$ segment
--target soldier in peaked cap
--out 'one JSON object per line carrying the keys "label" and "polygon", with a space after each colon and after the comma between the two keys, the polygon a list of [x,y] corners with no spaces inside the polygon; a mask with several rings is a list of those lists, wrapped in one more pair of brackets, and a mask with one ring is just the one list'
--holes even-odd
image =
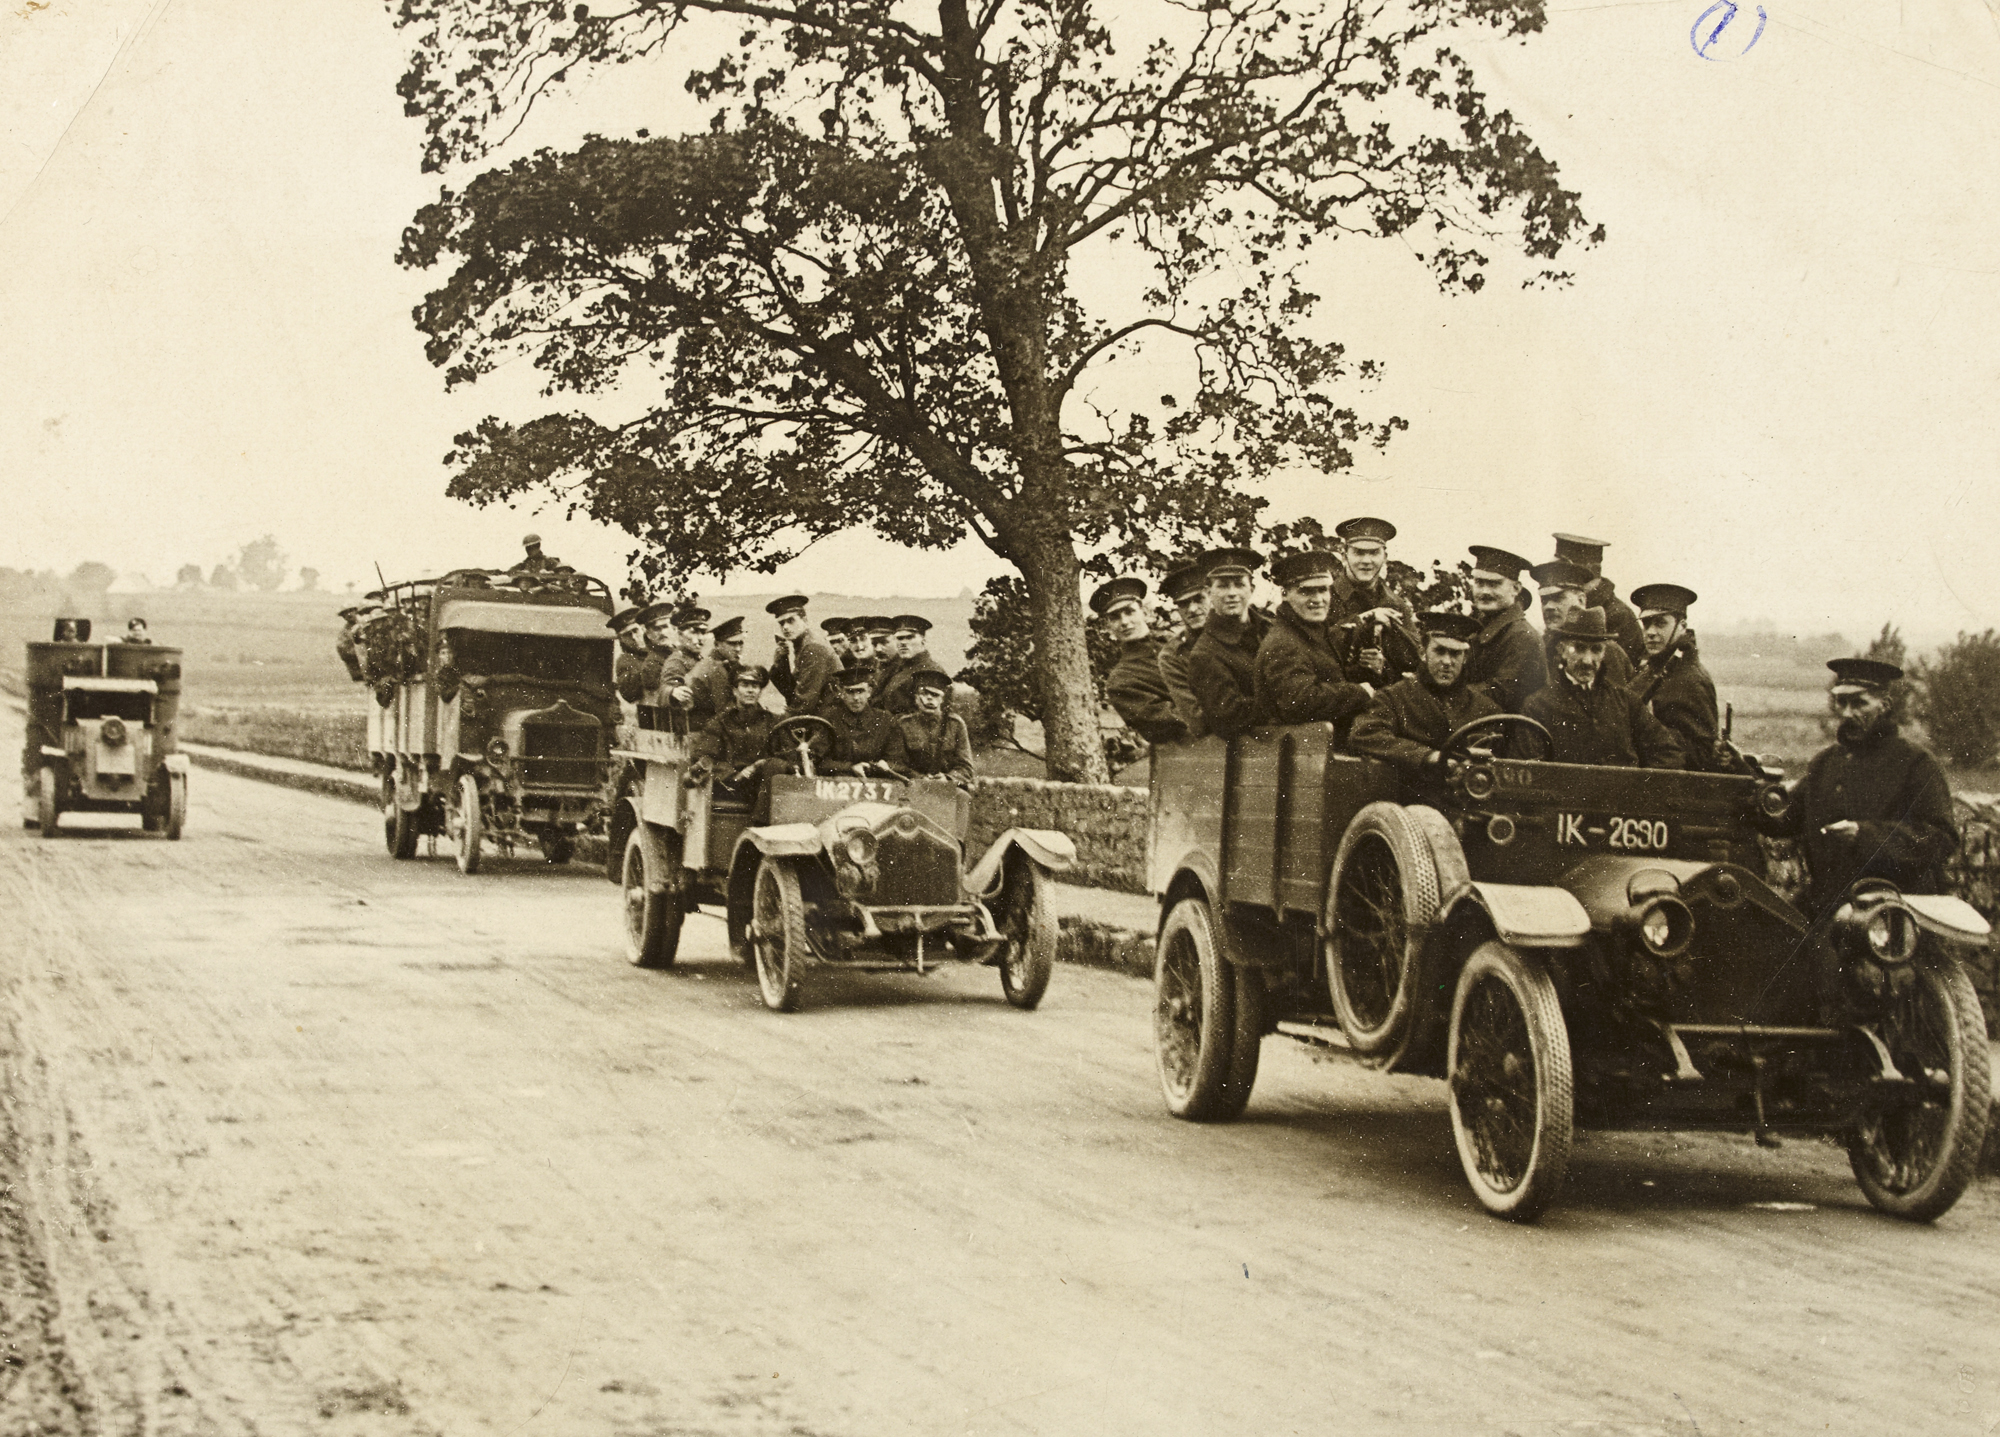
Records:
{"label": "soldier in peaked cap", "polygon": [[1283,723],[1333,722],[1344,737],[1348,725],[1370,702],[1374,691],[1363,683],[1350,681],[1327,621],[1333,602],[1335,560],[1331,554],[1313,552],[1282,556],[1273,562],[1272,577],[1282,590],[1282,598],[1256,654],[1254,677],[1258,722]]}
{"label": "soldier in peaked cap", "polygon": [[1119,644],[1119,656],[1105,682],[1106,696],[1116,712],[1134,732],[1150,743],[1176,742],[1186,738],[1186,728],[1177,713],[1160,666],[1162,641],[1152,633],[1144,605],[1148,586],[1136,577],[1117,577],[1097,587],[1089,598],[1090,609],[1104,620],[1107,631]]}
{"label": "soldier in peaked cap", "polygon": [[633,704],[650,704],[667,662],[676,652],[672,620],[673,606],[667,603],[652,603],[640,607],[629,621],[638,626],[643,637],[643,650],[636,665],[619,665],[614,667],[614,682],[622,699]]}
{"label": "soldier in peaked cap", "polygon": [[[665,654],[655,682],[655,703],[665,704],[674,690],[682,686],[686,677],[706,654],[710,611],[689,600],[673,609],[669,618],[674,637],[672,650]],[[649,643],[654,640],[649,624]]]}
{"label": "soldier in peaked cap", "polygon": [[[1590,571],[1577,564],[1558,559],[1535,565],[1528,571],[1536,583],[1541,602],[1544,628],[1544,655],[1549,673],[1556,670],[1557,631],[1591,606],[1586,596],[1595,580]],[[1614,641],[1606,650],[1602,675],[1603,680],[1619,687],[1628,686],[1633,674],[1633,664],[1621,646]]]}
{"label": "soldier in peaked cap", "polygon": [[1339,555],[1342,571],[1334,577],[1332,609],[1327,624],[1340,636],[1335,645],[1349,671],[1378,684],[1415,670],[1420,641],[1412,605],[1388,583],[1388,543],[1398,534],[1394,525],[1383,519],[1363,516],[1345,520],[1335,526],[1335,534],[1341,541]]}
{"label": "soldier in peaked cap", "polygon": [[1624,649],[1634,667],[1644,659],[1645,651],[1639,620],[1631,608],[1617,596],[1615,587],[1602,573],[1604,550],[1610,546],[1608,542],[1573,534],[1557,533],[1552,536],[1555,542],[1557,559],[1576,564],[1589,571],[1593,581],[1586,593],[1586,605],[1605,609],[1608,628],[1615,642]]}
{"label": "soldier in peaked cap", "polygon": [[814,631],[807,617],[808,598],[797,593],[768,602],[765,610],[775,618],[778,632],[773,662],[770,669],[771,683],[786,699],[788,714],[817,714],[833,697],[832,680],[840,666],[828,642]]}
{"label": "soldier in peaked cap", "polygon": [[1172,570],[1162,580],[1160,592],[1176,606],[1182,626],[1180,634],[1167,640],[1160,650],[1158,666],[1189,741],[1205,736],[1206,730],[1189,676],[1189,655],[1206,621],[1207,603],[1203,573],[1198,563],[1190,563]]}
{"label": "soldier in peaked cap", "polygon": [[770,733],[779,718],[763,707],[760,698],[768,680],[768,671],[756,665],[739,667],[732,686],[732,702],[722,710],[696,735],[689,748],[701,767],[715,774],[715,797],[754,803],[763,775],[786,771],[789,766],[784,759],[766,756]]}
{"label": "soldier in peaked cap", "polygon": [[1473,640],[1465,671],[1465,683],[1484,691],[1503,712],[1522,712],[1527,697],[1547,683],[1547,662],[1540,637],[1522,614],[1520,574],[1529,567],[1529,561],[1512,552],[1489,546],[1474,545],[1469,548],[1472,560],[1473,607],[1483,626]]}
{"label": "soldier in peaked cap", "polygon": [[713,647],[666,697],[676,709],[686,712],[690,729],[704,726],[731,704],[736,676],[743,666],[741,661],[744,642],[744,619],[737,615],[713,626],[710,635]]}
{"label": "soldier in peaked cap", "polygon": [[1259,722],[1256,688],[1257,654],[1272,621],[1251,608],[1252,575],[1264,560],[1252,550],[1232,547],[1210,550],[1202,559],[1208,613],[1201,634],[1189,652],[1189,678],[1207,731],[1230,739]]}
{"label": "soldier in peaked cap", "polygon": [[[1592,607],[1554,630],[1558,640],[1556,670],[1545,687],[1528,697],[1522,712],[1546,727],[1554,744],[1549,759],[1558,763],[1677,769],[1685,767],[1685,755],[1678,737],[1650,713],[1630,690],[1609,684],[1603,678],[1605,651],[1612,644],[1602,610]],[[1512,749],[1518,757],[1539,756],[1539,747],[1531,734],[1516,734]]]}
{"label": "soldier in peaked cap", "polygon": [[1681,738],[1691,770],[1725,771],[1734,766],[1726,752],[1718,749],[1719,720],[1715,684],[1698,657],[1695,635],[1688,625],[1688,609],[1698,596],[1691,589],[1668,583],[1645,584],[1632,592],[1646,649],[1646,659],[1629,685],[1654,715]]}
{"label": "soldier in peaked cap", "polygon": [[877,703],[893,716],[916,711],[913,681],[918,670],[937,668],[927,650],[927,635],[932,626],[929,620],[919,615],[903,614],[892,619],[896,654],[886,673],[878,677]]}
{"label": "soldier in peaked cap", "polygon": [[886,771],[883,764],[898,721],[872,703],[872,681],[866,669],[859,667],[842,672],[836,679],[837,702],[822,714],[835,729],[834,746],[822,770],[831,773],[851,773],[863,776]]}
{"label": "soldier in peaked cap", "polygon": [[883,761],[894,771],[915,776],[940,778],[959,784],[969,783],[975,772],[969,733],[963,719],[945,709],[951,680],[939,669],[926,662],[909,673],[914,706],[913,711],[896,716]]}
{"label": "soldier in peaked cap", "polygon": [[1856,880],[1882,878],[1911,893],[1944,892],[1943,865],[1959,845],[1951,795],[1941,766],[1930,753],[1901,736],[1893,710],[1892,686],[1903,677],[1901,668],[1885,662],[1860,657],[1831,660],[1830,702],[1838,718],[1836,742],[1815,755],[1798,785],[1783,829],[1802,838],[1811,879],[1811,903],[1818,918],[1830,917]]}
{"label": "soldier in peaked cap", "polygon": [[1471,644],[1484,625],[1477,617],[1452,610],[1435,610],[1422,615],[1424,642],[1420,671],[1379,693],[1354,725],[1348,744],[1352,752],[1386,760],[1416,777],[1443,778],[1442,745],[1454,730],[1473,720],[1500,712],[1485,691],[1468,687],[1463,678]]}
{"label": "soldier in peaked cap", "polygon": [[854,658],[852,627],[856,621],[843,617],[829,617],[821,620],[819,626],[839,668],[843,670],[850,666]]}

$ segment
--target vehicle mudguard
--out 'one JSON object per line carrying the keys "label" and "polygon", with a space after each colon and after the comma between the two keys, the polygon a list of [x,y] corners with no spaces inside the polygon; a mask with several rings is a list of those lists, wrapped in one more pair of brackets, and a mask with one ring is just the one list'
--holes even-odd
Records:
{"label": "vehicle mudguard", "polygon": [[1063,872],[1074,868],[1076,859],[1074,843],[1067,834],[1055,830],[1010,828],[997,837],[977,863],[965,874],[964,887],[967,892],[983,897],[990,897],[997,893],[1003,877],[1005,859],[1009,850],[1018,848],[1036,866],[1048,872]]}
{"label": "vehicle mudguard", "polygon": [[1590,915],[1576,897],[1563,888],[1553,886],[1503,884],[1473,880],[1448,897],[1442,907],[1442,917],[1448,921],[1463,915],[1467,905],[1485,914],[1499,938],[1516,947],[1579,947],[1591,931]]}
{"label": "vehicle mudguard", "polygon": [[818,824],[800,822],[749,828],[743,839],[753,844],[760,854],[771,856],[808,856],[822,852]]}
{"label": "vehicle mudguard", "polygon": [[1900,900],[1915,915],[1920,928],[1947,940],[1970,943],[1984,940],[1991,933],[1991,926],[1979,912],[1964,900],[1952,894],[1900,894]]}
{"label": "vehicle mudguard", "polygon": [[187,755],[177,752],[164,755],[161,764],[169,773],[185,775],[189,772],[189,761]]}
{"label": "vehicle mudguard", "polygon": [[639,820],[628,832],[628,836],[636,833],[645,847],[648,879],[645,887],[649,893],[663,892],[670,886],[670,854],[661,836],[663,830]]}

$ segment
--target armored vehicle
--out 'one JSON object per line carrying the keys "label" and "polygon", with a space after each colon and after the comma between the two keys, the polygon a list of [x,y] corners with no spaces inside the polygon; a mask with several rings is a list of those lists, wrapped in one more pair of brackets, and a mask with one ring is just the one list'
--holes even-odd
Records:
{"label": "armored vehicle", "polygon": [[1444,1077],[1460,1166],[1481,1204],[1501,1217],[1534,1218],[1560,1191],[1575,1129],[1709,1129],[1839,1136],[1868,1201],[1899,1218],[1934,1220],[1961,1195],[1977,1163],[1988,1112],[1989,1058],[1982,1013],[1955,947],[1985,936],[1987,924],[1960,899],[1861,884],[1826,922],[1813,923],[1769,884],[1758,829],[1781,821],[1790,800],[1777,769],[1717,774],[1558,764],[1501,751],[1550,752],[1534,720],[1498,715],[1451,736],[1444,779],[1420,783],[1385,763],[1337,753],[1329,725],[1282,727],[1154,750],[1149,841],[1150,885],[1161,901],[1154,1004],[1157,1064],[1169,1111],[1196,1121],[1234,1118],[1250,1097],[1263,1036],[1280,1032],[1382,1069]]}
{"label": "armored vehicle", "polygon": [[969,868],[964,864],[969,795],[949,782],[817,774],[815,754],[833,732],[825,720],[805,715],[785,720],[770,735],[771,756],[791,758],[801,772],[768,776],[753,803],[717,796],[690,756],[688,738],[657,710],[642,708],[625,756],[633,765],[612,812],[610,876],[624,892],[628,959],[643,968],[673,964],[685,915],[703,901],[724,907],[732,952],[755,970],[764,1004],[777,1012],[796,1009],[811,967],[927,973],[948,960],[996,966],[1007,1002],[1027,1010],[1039,1004],[1052,974],[1058,934],[1047,875],[1074,866],[1074,846],[1064,833],[1010,828]]}
{"label": "armored vehicle", "polygon": [[373,688],[367,744],[382,785],[383,836],[389,853],[400,860],[415,856],[419,836],[446,837],[464,874],[477,873],[488,844],[508,853],[532,841],[551,862],[568,862],[585,827],[601,819],[608,750],[617,710],[611,684],[613,636],[605,625],[613,604],[604,584],[588,577],[460,570],[438,578],[387,586],[380,611],[359,634],[365,679]]}
{"label": "armored vehicle", "polygon": [[61,814],[75,812],[138,813],[144,829],[179,840],[186,820],[188,760],[177,749],[176,726],[181,685],[181,649],[148,644],[90,643],[88,620],[65,620],[58,630],[81,634],[80,639],[26,644],[27,738],[23,756],[24,826],[38,826],[44,838],[56,837]]}

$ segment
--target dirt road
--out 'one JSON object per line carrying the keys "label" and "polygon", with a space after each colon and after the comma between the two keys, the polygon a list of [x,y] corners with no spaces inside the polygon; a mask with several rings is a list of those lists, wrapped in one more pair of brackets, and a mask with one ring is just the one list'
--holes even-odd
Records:
{"label": "dirt road", "polygon": [[1264,1075],[1245,1121],[1203,1129],[1164,1116],[1151,1068],[1145,983],[1066,967],[1038,1014],[1009,1010],[989,969],[810,990],[803,1014],[767,1014],[712,918],[691,922],[679,969],[645,974],[620,960],[614,891],[591,871],[503,861],[469,881],[443,860],[391,863],[366,809],[197,771],[187,839],[174,845],[128,830],[42,840],[10,821],[0,835],[5,1091],[0,1432],[210,1434],[1047,1434],[1993,1432],[2000,1429],[2000,1191],[1983,1183],[1936,1228],[1907,1228],[1870,1212],[1833,1148],[1798,1141],[1769,1153],[1743,1139],[1593,1138],[1580,1148],[1565,1205],[1533,1229],[1480,1216],[1459,1178],[1437,1084],[1369,1075],[1267,1039]]}

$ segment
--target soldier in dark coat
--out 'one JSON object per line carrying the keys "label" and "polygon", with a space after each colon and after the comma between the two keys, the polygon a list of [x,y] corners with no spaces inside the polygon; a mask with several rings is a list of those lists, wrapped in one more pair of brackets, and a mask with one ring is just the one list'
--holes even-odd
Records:
{"label": "soldier in dark coat", "polygon": [[1187,739],[1192,740],[1204,737],[1206,729],[1190,680],[1189,655],[1206,621],[1207,602],[1202,570],[1197,562],[1173,570],[1162,579],[1161,593],[1176,605],[1183,632],[1164,641],[1159,656],[1159,667],[1178,716],[1182,721]]}
{"label": "soldier in dark coat", "polygon": [[[1591,606],[1586,596],[1594,581],[1590,572],[1579,565],[1558,558],[1535,566],[1528,571],[1538,586],[1544,628],[1544,655],[1547,671],[1552,674],[1556,671],[1557,631]],[[1633,675],[1633,663],[1619,643],[1614,642],[1606,648],[1601,680],[1617,687],[1628,687]]]}
{"label": "soldier in dark coat", "polygon": [[1176,742],[1186,738],[1186,728],[1178,716],[1160,666],[1161,641],[1151,633],[1144,603],[1148,586],[1136,577],[1120,577],[1098,586],[1088,601],[1093,612],[1101,616],[1109,633],[1120,643],[1119,656],[1105,682],[1107,699],[1129,728],[1149,743]]}
{"label": "soldier in dark coat", "polygon": [[1255,656],[1254,687],[1259,722],[1286,724],[1322,721],[1336,724],[1342,734],[1373,697],[1373,689],[1350,680],[1335,649],[1327,619],[1332,604],[1334,560],[1326,553],[1285,555],[1273,564],[1273,576],[1284,595]]}
{"label": "soldier in dark coat", "polygon": [[896,716],[883,760],[893,771],[913,776],[941,778],[964,785],[974,777],[973,755],[967,727],[961,717],[945,710],[950,681],[940,669],[927,665],[910,675],[914,711]]}
{"label": "soldier in dark coat", "polygon": [[649,704],[663,672],[666,660],[674,653],[674,641],[671,621],[672,605],[657,603],[639,608],[630,621],[639,627],[642,646],[635,663],[626,663],[623,651],[614,665],[614,684],[622,700],[636,704]]}
{"label": "soldier in dark coat", "polygon": [[826,640],[813,631],[806,614],[808,599],[803,595],[787,595],[766,605],[766,611],[774,616],[778,630],[776,653],[770,671],[772,685],[786,698],[788,714],[817,714],[833,696],[832,681],[840,666]]}
{"label": "soldier in dark coat", "polygon": [[1899,734],[1889,687],[1903,676],[1895,665],[1863,658],[1832,659],[1831,701],[1839,718],[1836,743],[1814,755],[1796,789],[1787,828],[1802,838],[1811,878],[1811,904],[1819,917],[1831,915],[1855,880],[1879,877],[1915,894],[1944,891],[1943,865],[1959,844],[1951,796],[1942,768],[1931,754]]}
{"label": "soldier in dark coat", "polygon": [[1259,722],[1256,689],[1256,657],[1271,621],[1250,608],[1252,572],[1264,562],[1253,550],[1225,547],[1207,553],[1203,563],[1208,613],[1200,635],[1188,654],[1189,679],[1207,731],[1229,739]]}
{"label": "soldier in dark coat", "polygon": [[1488,546],[1471,546],[1473,606],[1483,625],[1473,641],[1465,672],[1465,683],[1485,692],[1503,712],[1520,712],[1527,697],[1547,683],[1547,664],[1541,639],[1522,613],[1520,575],[1530,563],[1515,553]]}
{"label": "soldier in dark coat", "polygon": [[[1605,683],[1602,677],[1605,651],[1611,642],[1602,610],[1590,608],[1558,630],[1558,670],[1547,686],[1528,697],[1523,712],[1547,728],[1554,744],[1549,759],[1558,763],[1675,769],[1685,768],[1685,756],[1678,737],[1649,713],[1630,690]],[[1539,756],[1539,745],[1531,734],[1516,734],[1512,752],[1521,757]]]}
{"label": "soldier in dark coat", "polygon": [[1416,670],[1422,641],[1411,604],[1387,582],[1388,542],[1396,537],[1396,526],[1383,519],[1364,516],[1344,520],[1334,528],[1341,542],[1339,557],[1342,571],[1333,578],[1332,607],[1327,622],[1344,666],[1352,674],[1379,687]]}
{"label": "soldier in dark coat", "polygon": [[889,714],[900,715],[916,711],[914,679],[918,672],[937,668],[927,650],[927,635],[932,626],[929,620],[919,615],[905,614],[893,618],[896,654],[889,668],[879,675],[876,689],[877,701]]}
{"label": "soldier in dark coat", "polygon": [[517,574],[552,572],[559,567],[559,560],[542,552],[542,541],[539,535],[531,533],[523,536],[524,557],[511,566],[508,572]]}
{"label": "soldier in dark coat", "polygon": [[715,774],[715,797],[752,803],[764,773],[785,771],[789,765],[785,759],[766,757],[766,749],[777,718],[761,705],[761,696],[769,678],[766,669],[752,665],[738,670],[731,705],[718,713],[693,739],[690,751],[699,764]]}
{"label": "soldier in dark coat", "polygon": [[636,705],[644,691],[643,670],[647,654],[644,624],[640,621],[641,607],[630,606],[614,614],[605,625],[617,635],[617,645],[614,654],[612,677],[613,686],[622,702],[628,705]]}
{"label": "soldier in dark coat", "polygon": [[854,619],[852,632],[856,635],[855,649],[857,665],[870,674],[873,686],[872,700],[879,708],[883,684],[891,674],[891,666],[894,659],[894,620],[886,615]]}
{"label": "soldier in dark coat", "polygon": [[851,773],[863,776],[882,771],[897,721],[872,703],[872,685],[867,673],[859,668],[845,671],[837,681],[837,705],[824,714],[835,730],[834,748],[820,769],[829,773]]}
{"label": "soldier in dark coat", "polygon": [[[664,705],[705,655],[710,616],[710,611],[689,601],[673,610],[669,620],[673,636],[672,647],[661,654],[659,668],[647,667],[654,677],[648,702]],[[659,622],[649,618],[648,647],[659,653]]]}
{"label": "soldier in dark coat", "polygon": [[1632,593],[1648,655],[1629,686],[1654,715],[1681,738],[1691,770],[1724,771],[1730,767],[1725,754],[1718,753],[1719,715],[1715,684],[1699,659],[1695,636],[1687,624],[1687,610],[1697,597],[1694,591],[1678,585],[1661,583],[1641,586]]}
{"label": "soldier in dark coat", "polygon": [[343,622],[343,629],[336,641],[336,650],[352,681],[358,683],[363,681],[364,673],[357,642],[357,633],[362,615],[368,612],[367,606],[351,606],[340,611],[339,615]]}
{"label": "soldier in dark coat", "polygon": [[[855,621],[844,617],[829,617],[821,620],[819,626],[834,657],[839,671],[847,670],[854,660],[854,638],[852,627]],[[837,702],[835,695],[831,692],[828,696],[828,702]]]}
{"label": "soldier in dark coat", "polygon": [[1591,574],[1592,582],[1586,593],[1586,605],[1604,608],[1609,632],[1635,668],[1645,658],[1645,651],[1640,623],[1634,611],[1616,595],[1615,586],[1603,576],[1603,553],[1609,542],[1571,534],[1553,534],[1556,547],[1556,558],[1581,566]]}
{"label": "soldier in dark coat", "polygon": [[689,728],[701,728],[732,703],[735,678],[742,667],[741,658],[744,642],[743,617],[735,616],[712,627],[710,651],[666,697],[676,709],[687,713]]}
{"label": "soldier in dark coat", "polygon": [[1424,641],[1421,672],[1380,692],[1354,724],[1347,744],[1351,752],[1389,761],[1413,776],[1443,778],[1442,745],[1452,732],[1470,721],[1500,712],[1489,695],[1464,684],[1463,675],[1472,640],[1482,626],[1477,618],[1448,609],[1422,615]]}

